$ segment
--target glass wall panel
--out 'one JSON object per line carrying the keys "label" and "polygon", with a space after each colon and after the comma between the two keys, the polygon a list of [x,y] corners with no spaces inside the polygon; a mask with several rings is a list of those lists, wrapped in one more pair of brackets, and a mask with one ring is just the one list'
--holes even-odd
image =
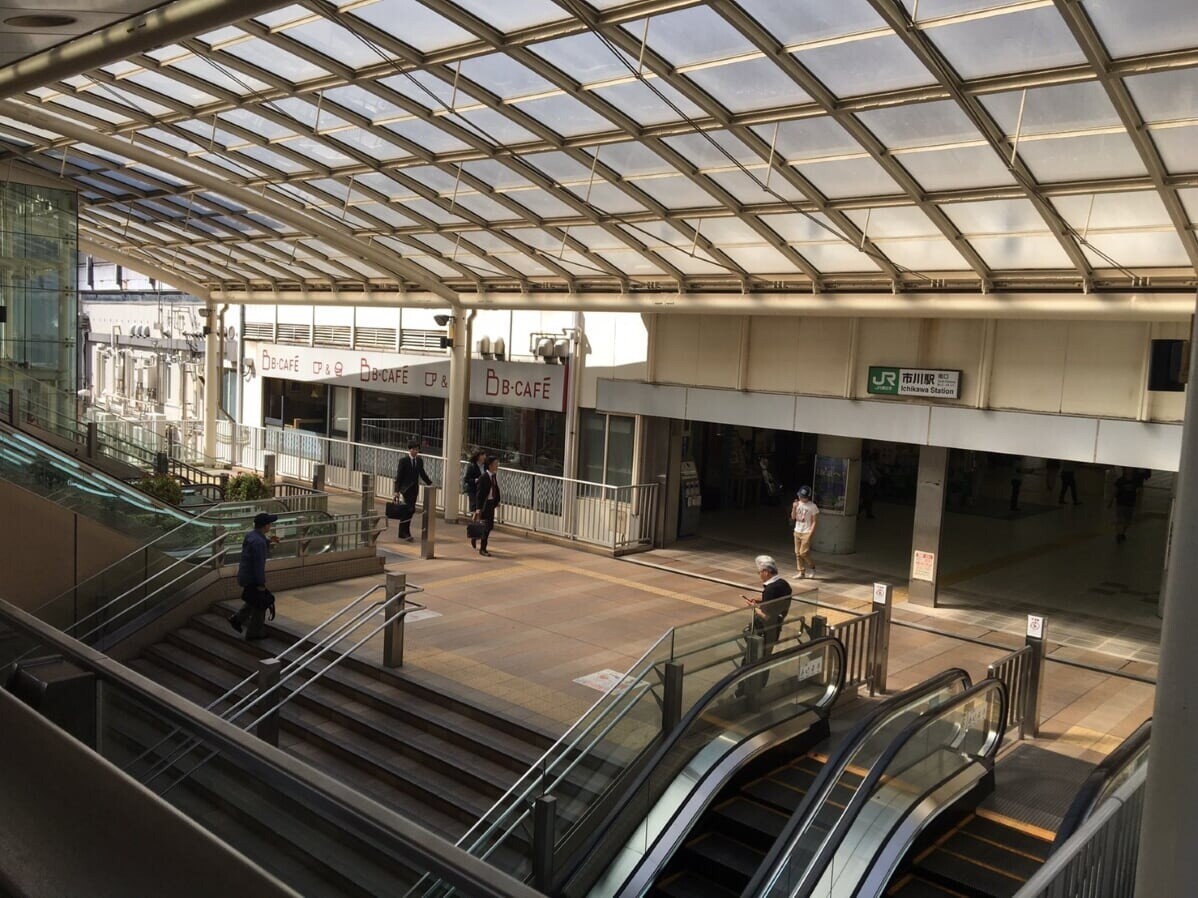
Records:
{"label": "glass wall panel", "polygon": [[5,319],[0,325],[0,360],[35,369],[62,389],[76,390],[77,295],[76,290],[76,197],[73,192],[7,182],[0,185],[0,306],[4,307]]}

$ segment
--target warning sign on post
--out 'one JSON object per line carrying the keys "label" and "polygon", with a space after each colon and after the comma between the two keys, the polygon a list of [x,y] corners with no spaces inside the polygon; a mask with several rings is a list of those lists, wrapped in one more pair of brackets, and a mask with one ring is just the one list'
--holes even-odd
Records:
{"label": "warning sign on post", "polygon": [[934,582],[935,564],[936,557],[935,553],[917,550],[913,554],[911,578],[929,582]]}

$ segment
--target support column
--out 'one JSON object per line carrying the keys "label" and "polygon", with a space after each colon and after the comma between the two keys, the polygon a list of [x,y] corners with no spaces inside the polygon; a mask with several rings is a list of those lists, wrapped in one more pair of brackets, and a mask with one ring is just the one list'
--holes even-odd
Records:
{"label": "support column", "polygon": [[941,535],[946,488],[948,448],[923,445],[920,450],[912,543],[912,550],[908,600],[912,603],[936,607]]}
{"label": "support column", "polygon": [[449,394],[445,409],[444,438],[443,442],[444,468],[442,491],[445,521],[449,523],[456,523],[458,519],[461,469],[460,462],[463,453],[464,433],[469,407],[471,345],[473,312],[468,313],[458,310],[454,320],[453,339],[450,361]]}
{"label": "support column", "polygon": [[[1193,651],[1193,634],[1198,631],[1198,602],[1193,593],[1198,580],[1198,491],[1198,434],[1195,430],[1198,415],[1198,351],[1191,358],[1175,505],[1175,524],[1168,571],[1163,587],[1163,617],[1160,654],[1152,727],[1151,762],[1148,768],[1144,813],[1140,836],[1135,895],[1139,898],[1198,894],[1198,858],[1193,849],[1198,843],[1198,815],[1193,814],[1193,797],[1198,790],[1198,703],[1194,699],[1194,685],[1198,680],[1198,652]],[[1190,337],[1198,340],[1198,327]]]}
{"label": "support column", "polygon": [[[843,498],[843,514],[822,508],[811,547],[817,552],[831,554],[850,554],[855,552],[855,542],[862,441],[858,438],[819,435],[817,443],[817,473],[822,461],[827,460],[846,462],[842,467],[845,477],[838,483],[830,477],[828,482]],[[817,486],[817,499],[826,504],[833,496],[819,494]]]}
{"label": "support column", "polygon": [[203,417],[203,454],[209,458],[215,458],[217,451],[217,425],[219,414],[221,379],[220,356],[220,342],[222,337],[218,332],[216,306],[207,304],[204,311],[205,323],[205,344],[204,367],[205,371]]}

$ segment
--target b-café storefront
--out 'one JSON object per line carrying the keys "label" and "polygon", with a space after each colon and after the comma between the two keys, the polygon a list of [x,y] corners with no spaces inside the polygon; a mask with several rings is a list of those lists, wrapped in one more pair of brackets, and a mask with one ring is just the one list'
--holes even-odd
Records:
{"label": "b-caf\u00e9 storefront", "polygon": [[[429,453],[442,455],[445,407],[449,393],[449,359],[414,355],[252,343],[247,346],[262,382],[262,425],[298,430],[371,444],[403,447],[415,439]],[[471,363],[470,401],[465,448],[477,446],[500,457],[504,465],[553,474],[562,474],[569,367],[548,364],[473,359]]]}

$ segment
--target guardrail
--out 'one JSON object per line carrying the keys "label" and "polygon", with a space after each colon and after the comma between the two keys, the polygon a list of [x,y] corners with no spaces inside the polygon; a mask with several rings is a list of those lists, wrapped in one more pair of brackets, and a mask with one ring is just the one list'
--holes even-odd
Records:
{"label": "guardrail", "polygon": [[[659,484],[606,485],[523,470],[505,469],[499,475],[504,499],[496,513],[496,523],[598,546],[620,553],[652,548]],[[218,422],[218,455],[221,462],[265,472],[273,455],[274,474],[309,483],[321,473],[329,486],[359,493],[364,473],[374,478],[378,495],[386,495],[405,450],[331,438],[299,431],[262,428],[225,421]],[[442,486],[448,473],[443,457],[422,453],[427,473],[434,484]],[[468,499],[460,496],[458,514],[468,513]],[[451,474],[459,481],[465,467],[463,460]]]}
{"label": "guardrail", "polygon": [[1143,820],[1147,766],[1142,766],[1109,798],[1097,807],[1094,812],[1081,826],[1016,893],[1015,898],[1077,898],[1082,895],[1100,898],[1134,898],[1139,845]]}
{"label": "guardrail", "polygon": [[1007,687],[1009,699],[1007,703],[1007,717],[1004,723],[1003,733],[1014,727],[1018,727],[1020,739],[1038,736],[1040,720],[1041,694],[1046,653],[1045,633],[1047,624],[1042,616],[1030,615],[1025,646],[995,661],[988,666],[987,678],[1001,680]]}

